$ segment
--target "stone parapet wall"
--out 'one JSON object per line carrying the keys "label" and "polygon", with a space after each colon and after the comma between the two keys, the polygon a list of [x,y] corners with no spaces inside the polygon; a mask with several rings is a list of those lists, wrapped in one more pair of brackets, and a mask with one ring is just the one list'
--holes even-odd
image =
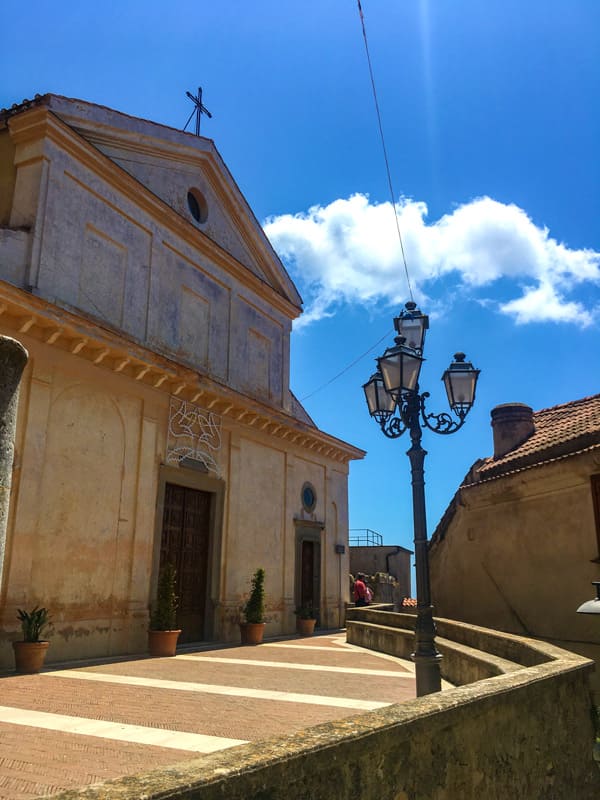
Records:
{"label": "stone parapet wall", "polygon": [[[452,642],[455,661],[468,661],[475,657],[474,641],[487,642],[494,652],[477,654],[478,660],[495,659],[496,676],[376,711],[310,728],[293,735],[242,746],[156,772],[56,796],[56,800],[129,800],[171,798],[197,800],[354,800],[359,794],[362,800],[502,800],[517,797],[521,800],[596,800],[600,794],[600,772],[592,761],[593,732],[588,681],[592,662],[550,645],[490,631],[440,620],[439,627],[465,641]],[[401,617],[414,621],[414,616],[390,614],[392,625],[384,626],[380,610],[361,609],[349,611],[349,641],[365,636],[369,624],[395,629],[399,639],[408,643]],[[535,650],[539,663],[528,667],[504,657],[510,653],[530,662]]]}
{"label": "stone parapet wall", "polygon": [[[458,686],[513,671],[522,667],[530,667],[564,655],[565,651],[550,644],[449,620],[437,619],[437,649],[443,656],[441,669],[444,678],[451,683]],[[392,613],[381,606],[376,608],[348,609],[346,621],[348,642],[402,658],[409,658],[414,649],[414,632],[417,616],[413,613]]]}

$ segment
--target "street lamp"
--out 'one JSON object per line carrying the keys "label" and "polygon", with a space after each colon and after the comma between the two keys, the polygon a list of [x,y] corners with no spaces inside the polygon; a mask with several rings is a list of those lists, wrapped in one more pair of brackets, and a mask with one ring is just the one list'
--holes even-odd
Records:
{"label": "street lamp", "polygon": [[589,600],[580,605],[577,610],[577,613],[596,614],[600,614],[600,581],[592,581],[592,585],[596,586],[597,597],[591,600]]}
{"label": "street lamp", "polygon": [[[590,614],[600,614],[600,581],[591,581],[596,588],[597,597],[593,599],[585,602],[578,607],[577,613]],[[600,709],[597,702],[595,704],[595,715],[597,730],[596,735],[596,739],[593,750],[593,758],[600,769]]]}
{"label": "street lamp", "polygon": [[394,322],[396,333],[395,344],[377,359],[378,369],[363,387],[370,415],[378,422],[383,433],[389,438],[398,438],[408,429],[412,445],[407,452],[411,467],[417,594],[417,615],[415,635],[415,651],[412,655],[416,670],[417,697],[441,690],[440,656],[435,647],[435,626],[431,603],[424,484],[424,459],[427,452],[421,447],[422,425],[435,433],[452,434],[461,428],[474,402],[479,371],[466,361],[464,353],[457,353],[454,360],[442,376],[453,416],[446,412],[439,414],[426,413],[425,405],[429,392],[419,393],[419,377],[422,364],[425,334],[429,326],[428,317],[419,310],[414,302],[409,302]]}

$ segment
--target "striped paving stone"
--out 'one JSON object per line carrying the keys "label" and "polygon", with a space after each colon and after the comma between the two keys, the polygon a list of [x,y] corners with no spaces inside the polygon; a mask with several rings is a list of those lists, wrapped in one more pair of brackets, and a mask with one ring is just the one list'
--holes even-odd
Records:
{"label": "striped paving stone", "polygon": [[[304,654],[293,651],[294,661],[287,660],[287,655],[292,650],[266,644],[254,647],[223,649],[206,652],[196,659],[196,654],[182,654],[173,659],[143,659],[122,663],[104,664],[87,668],[86,672],[130,676],[140,678],[159,678],[196,683],[237,686],[251,689],[259,687],[266,690],[352,698],[394,703],[414,696],[414,674],[407,670],[405,663],[391,657],[379,658],[358,648],[349,654],[351,667],[345,667],[337,663],[337,652],[332,660],[322,651],[307,651],[311,658],[308,664]],[[315,665],[313,657],[319,655],[320,663]],[[370,670],[364,666],[366,658],[371,666]],[[281,660],[280,654],[287,654]]]}
{"label": "striped paving stone", "polygon": [[326,671],[345,670],[350,674],[376,674],[382,672],[390,676],[410,676],[410,672],[403,668],[392,667],[368,657],[357,660],[356,655],[345,653],[328,653],[324,658],[323,651],[300,652],[296,650],[268,650],[261,647],[253,650],[251,654],[238,652],[223,654],[181,654],[176,657],[182,659],[192,659],[198,662],[205,661],[209,663],[245,663],[268,667],[274,660],[278,666],[289,664],[300,670],[303,664],[306,669],[317,668]]}
{"label": "striped paving stone", "polygon": [[65,733],[61,731],[43,730],[0,722],[0,800],[28,800],[95,783],[164,766],[198,757],[197,753]]}
{"label": "striped paving stone", "polygon": [[[292,645],[285,643],[266,643],[256,647],[248,647],[230,648],[219,651],[218,656],[222,661],[242,659],[251,660],[269,661],[275,659],[281,662],[293,662],[322,665],[325,657],[327,665],[352,668],[362,668],[370,670],[385,669],[399,673],[410,672],[405,663],[397,661],[392,665],[389,661],[383,665],[380,656],[360,649],[360,663],[357,663],[357,650],[319,645]],[[198,659],[213,659],[216,654],[213,650],[209,652],[195,652],[189,656]],[[182,658],[187,654],[181,653]]]}
{"label": "striped paving stone", "polygon": [[186,750],[205,754],[247,743],[247,740],[220,737],[175,730],[161,726],[139,725],[117,721],[113,718],[104,719],[19,708],[0,706],[0,722],[27,727],[53,731],[58,730],[68,733],[118,741],[133,742],[139,744],[146,744],[178,750]]}
{"label": "striped paving stone", "polygon": [[232,686],[247,689],[249,694],[255,689],[276,692],[291,692],[318,696],[341,697],[392,703],[406,699],[407,693],[414,695],[414,678],[373,676],[361,674],[347,674],[342,671],[329,672],[311,671],[291,669],[284,665],[277,669],[244,664],[198,664],[193,661],[176,661],[165,666],[149,662],[129,663],[126,669],[109,667],[101,669],[85,671],[91,674],[127,676],[159,680],[163,679],[217,686]]}
{"label": "striped paving stone", "polygon": [[362,710],[412,698],[415,694],[413,666],[388,656],[376,655],[346,644],[342,635],[328,635],[269,643],[256,647],[187,648],[174,658],[142,658],[75,666],[71,669],[52,669],[34,676],[8,676],[0,680],[0,799],[23,800],[192,758],[200,753],[270,736],[294,732],[308,726],[357,714]]}
{"label": "striped paving stone", "polygon": [[100,680],[84,681],[73,678],[59,678],[47,673],[36,677],[44,679],[44,685],[27,692],[2,691],[2,704],[6,706],[94,720],[108,720],[113,722],[238,739],[253,740],[263,736],[280,735],[312,725],[365,711],[356,704],[344,707],[260,699],[252,696],[235,696],[232,687],[225,687],[225,693],[209,694],[199,691],[183,692],[158,686],[138,687],[125,684],[106,683]]}

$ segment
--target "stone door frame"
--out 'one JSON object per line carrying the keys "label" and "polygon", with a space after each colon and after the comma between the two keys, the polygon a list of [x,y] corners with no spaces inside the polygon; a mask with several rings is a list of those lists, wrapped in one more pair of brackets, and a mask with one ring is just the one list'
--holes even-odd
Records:
{"label": "stone door frame", "polygon": [[204,627],[204,641],[214,641],[218,635],[216,614],[221,594],[221,573],[225,487],[225,481],[197,470],[181,467],[175,467],[162,464],[159,469],[153,553],[150,587],[151,602],[155,597],[157,588],[165,501],[166,484],[172,484],[213,494],[211,505],[209,525],[209,548],[207,562],[207,588]]}

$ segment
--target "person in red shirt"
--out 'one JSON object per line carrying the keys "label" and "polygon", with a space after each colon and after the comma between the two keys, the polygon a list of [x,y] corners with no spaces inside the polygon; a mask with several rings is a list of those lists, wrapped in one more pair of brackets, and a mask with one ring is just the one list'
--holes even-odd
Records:
{"label": "person in red shirt", "polygon": [[359,572],[354,583],[353,592],[354,602],[356,607],[362,607],[368,605],[367,593],[367,589],[365,581],[365,575]]}

